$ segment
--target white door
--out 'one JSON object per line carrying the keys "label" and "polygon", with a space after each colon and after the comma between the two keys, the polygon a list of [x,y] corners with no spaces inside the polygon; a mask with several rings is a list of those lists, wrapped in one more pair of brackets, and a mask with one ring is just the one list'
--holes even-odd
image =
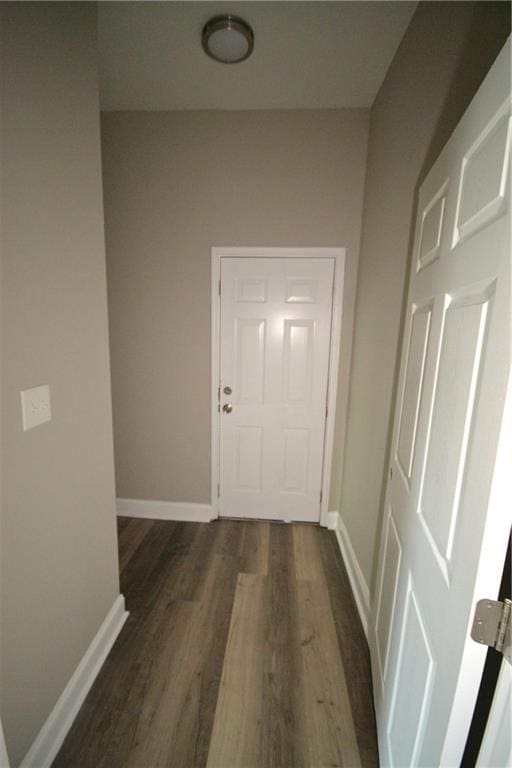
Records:
{"label": "white door", "polygon": [[224,516],[319,522],[331,324],[334,260],[329,258],[221,258],[220,379],[220,481],[219,514]]}
{"label": "white door", "polygon": [[470,639],[470,626],[476,599],[497,597],[512,517],[511,490],[511,349],[509,173],[511,129],[510,112],[510,48],[507,44],[421,188],[411,272],[406,323],[378,575],[371,644],[380,754],[383,766],[459,766],[485,659],[485,648]]}
{"label": "white door", "polygon": [[512,764],[512,665],[503,658],[499,676],[486,728],[476,764],[478,768],[509,768]]}

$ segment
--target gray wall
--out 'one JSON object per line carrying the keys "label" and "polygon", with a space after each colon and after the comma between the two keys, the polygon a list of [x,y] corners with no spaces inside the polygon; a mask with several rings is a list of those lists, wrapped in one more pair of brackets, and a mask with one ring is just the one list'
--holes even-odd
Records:
{"label": "gray wall", "polygon": [[392,419],[406,272],[411,239],[416,190],[452,132],[511,30],[508,3],[427,2],[420,4],[403,39],[372,109],[363,222],[344,467],[339,508],[364,576],[370,586],[383,497]]}
{"label": "gray wall", "polygon": [[211,247],[228,245],[317,246],[345,245],[348,249],[338,405],[335,472],[340,474],[351,343],[366,154],[368,113],[362,110],[322,111],[196,112],[135,112],[103,113],[102,122],[104,182],[117,493],[120,497],[188,502],[210,502],[210,363]]}
{"label": "gray wall", "polygon": [[[92,3],[1,3],[2,183],[2,361],[2,462],[3,466],[1,564],[1,716],[12,766],[17,766],[52,709],[119,592],[117,566],[107,318],[96,57],[96,9]],[[53,421],[25,433],[21,428],[20,390],[43,383],[51,385]]]}

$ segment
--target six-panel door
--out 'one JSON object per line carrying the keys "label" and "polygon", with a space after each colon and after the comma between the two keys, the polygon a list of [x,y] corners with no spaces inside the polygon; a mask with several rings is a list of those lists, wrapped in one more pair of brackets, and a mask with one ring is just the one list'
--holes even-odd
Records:
{"label": "six-panel door", "polygon": [[318,522],[319,518],[329,360],[334,260],[329,258],[222,258],[221,268],[220,425],[220,487],[219,512],[221,516],[279,519]]}
{"label": "six-panel door", "polygon": [[510,198],[509,193],[511,135],[510,44],[505,48],[420,190],[404,343],[375,604],[375,619],[371,639],[380,753],[382,766],[456,766],[460,762],[485,656],[484,648],[470,640],[469,631],[475,600],[496,597],[512,518],[510,502],[511,431],[505,403],[511,398]]}

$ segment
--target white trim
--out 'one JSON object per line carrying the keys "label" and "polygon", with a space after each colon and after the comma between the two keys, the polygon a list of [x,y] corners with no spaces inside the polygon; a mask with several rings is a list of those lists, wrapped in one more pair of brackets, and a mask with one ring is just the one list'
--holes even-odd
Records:
{"label": "white trim", "polygon": [[339,514],[338,526],[335,532],[339,546],[346,569],[365,634],[368,640],[368,629],[370,614],[370,595],[368,586],[352,545],[347,529],[341,516]]}
{"label": "white trim", "polygon": [[332,530],[336,531],[338,526],[339,514],[337,511],[329,511],[327,517],[327,526],[328,530]]}
{"label": "white trim", "polygon": [[0,768],[9,768],[9,760],[5,743],[1,720],[0,721]]}
{"label": "white trim", "polygon": [[328,380],[328,396],[327,400],[328,412],[325,429],[322,480],[322,500],[320,506],[320,524],[325,527],[329,527],[330,519],[329,505],[334,439],[337,390],[341,334],[344,279],[346,249],[342,247],[317,247],[311,248],[269,247],[212,247],[212,312],[211,317],[212,381],[211,385],[212,397],[211,403],[212,413],[211,436],[211,505],[214,517],[218,516],[217,490],[220,473],[220,455],[219,446],[220,430],[217,393],[220,377],[220,299],[218,287],[221,273],[221,258],[334,258],[335,264]]}
{"label": "white trim", "polygon": [[116,501],[116,507],[117,515],[121,516],[143,518],[174,521],[205,522],[209,522],[217,516],[211,505],[207,504],[179,502],[160,501],[118,498]]}
{"label": "white trim", "polygon": [[512,666],[503,658],[488,719],[476,763],[476,768],[486,768],[486,766],[503,766],[512,765],[512,745],[510,737],[512,694]]}
{"label": "white trim", "polygon": [[221,262],[219,249],[212,248],[212,280],[211,289],[212,293],[211,310],[211,438],[211,503],[214,517],[218,517],[218,488],[220,476],[220,420],[218,391],[220,376],[220,300],[219,289],[221,270]]}
{"label": "white trim", "polygon": [[50,768],[78,712],[128,616],[123,595],[119,595],[110,610],[50,714],[21,764],[20,768]]}

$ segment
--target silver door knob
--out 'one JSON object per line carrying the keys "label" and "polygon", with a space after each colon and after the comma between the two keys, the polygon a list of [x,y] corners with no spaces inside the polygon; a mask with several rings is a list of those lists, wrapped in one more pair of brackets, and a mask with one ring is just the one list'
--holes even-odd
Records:
{"label": "silver door knob", "polygon": [[224,404],[222,411],[228,414],[232,412],[233,408],[233,407],[231,404],[227,403],[228,404]]}

